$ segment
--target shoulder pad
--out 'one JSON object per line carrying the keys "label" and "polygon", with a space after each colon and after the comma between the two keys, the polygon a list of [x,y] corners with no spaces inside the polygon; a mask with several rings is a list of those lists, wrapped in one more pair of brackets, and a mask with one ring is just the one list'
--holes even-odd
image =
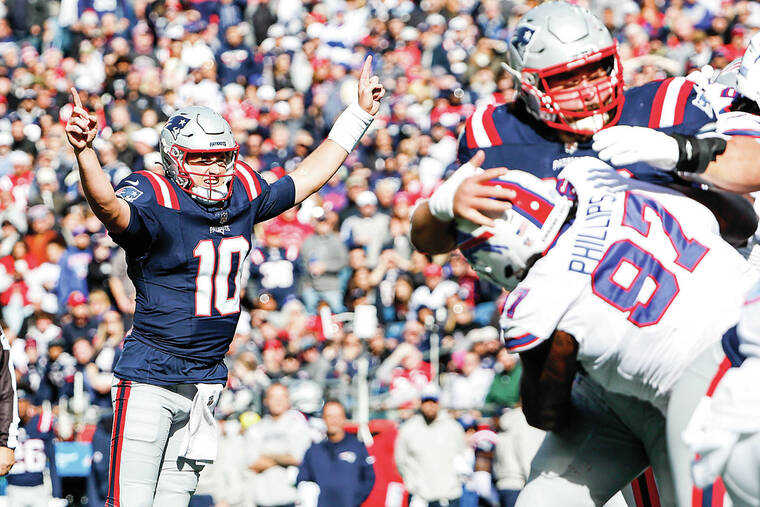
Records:
{"label": "shoulder pad", "polygon": [[478,108],[466,121],[464,138],[469,149],[486,148],[496,146],[503,144],[502,139],[497,129],[494,119],[494,112],[498,110],[506,107],[506,105],[496,106],[490,104],[486,106]]}
{"label": "shoulder pad", "polygon": [[250,201],[252,201],[262,193],[261,186],[260,177],[253,168],[241,160],[237,160],[235,170],[236,178],[240,180]]}
{"label": "shoulder pad", "polygon": [[118,186],[115,194],[129,203],[139,201],[148,202],[155,196],[155,201],[161,206],[172,209],[179,210],[179,202],[175,187],[166,177],[147,170],[138,171],[123,179]]}

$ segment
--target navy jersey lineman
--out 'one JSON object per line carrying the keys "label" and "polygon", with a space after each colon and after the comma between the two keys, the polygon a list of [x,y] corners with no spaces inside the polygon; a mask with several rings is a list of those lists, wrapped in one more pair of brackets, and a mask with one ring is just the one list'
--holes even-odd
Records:
{"label": "navy jersey lineman", "polygon": [[100,166],[91,144],[97,132],[97,119],[83,107],[76,91],[72,89],[75,105],[65,131],[77,157],[83,190],[90,206],[115,240],[127,253],[129,275],[137,290],[135,320],[114,371],[116,382],[112,389],[114,412],[109,468],[107,507],[164,505],[187,506],[196,487],[200,470],[216,457],[217,443],[213,411],[228,374],[223,361],[239,317],[241,270],[251,249],[253,224],[271,218],[316,192],[334,174],[363,135],[378,110],[384,90],[377,76],[371,76],[371,56],[361,70],[357,100],[342,113],[325,141],[294,170],[270,186],[238,158],[238,146],[229,124],[217,113],[205,107],[183,107],[169,118],[160,135],[161,168],[133,173],[114,190]]}

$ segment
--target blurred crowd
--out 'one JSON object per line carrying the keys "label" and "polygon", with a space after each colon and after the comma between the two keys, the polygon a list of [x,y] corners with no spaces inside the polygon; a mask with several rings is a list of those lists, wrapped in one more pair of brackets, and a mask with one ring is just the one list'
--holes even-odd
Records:
{"label": "blurred crowd", "polygon": [[[511,30],[519,16],[540,1],[503,0],[0,0],[0,302],[3,330],[11,340],[19,387],[34,407],[49,404],[78,417],[58,436],[71,439],[81,425],[93,424],[110,409],[111,370],[134,311],[134,288],[128,278],[124,252],[115,246],[84,200],[72,151],[62,129],[71,111],[69,88],[75,85],[87,108],[98,116],[100,133],[93,146],[114,185],[137,169],[161,170],[157,151],[160,127],[172,112],[185,105],[206,105],[222,113],[232,126],[243,159],[271,182],[289,172],[325,138],[335,118],[354,97],[360,64],[368,53],[388,93],[372,127],[342,168],[314,198],[261,226],[256,231],[257,244],[246,263],[242,315],[228,358],[230,381],[218,408],[218,418],[249,423],[264,413],[263,392],[273,383],[287,386],[293,406],[304,414],[317,414],[325,397],[339,398],[354,418],[365,382],[370,418],[406,419],[418,405],[425,385],[441,384],[440,403],[457,417],[470,417],[484,424],[518,402],[519,362],[501,347],[495,325],[501,291],[480,281],[459,253],[432,259],[415,252],[408,238],[410,209],[456,167],[458,133],[476,106],[513,101],[513,81],[501,67]],[[747,40],[760,26],[760,3],[744,1],[709,0],[579,0],[598,15],[618,41],[628,86],[688,72],[709,63],[718,69],[742,53]]]}

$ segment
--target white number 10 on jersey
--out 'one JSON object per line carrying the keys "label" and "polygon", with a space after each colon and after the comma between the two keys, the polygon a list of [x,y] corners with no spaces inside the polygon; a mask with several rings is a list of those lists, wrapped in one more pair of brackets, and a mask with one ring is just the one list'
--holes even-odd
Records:
{"label": "white number 10 on jersey", "polygon": [[[222,315],[227,315],[239,312],[241,276],[243,263],[248,253],[250,246],[248,241],[242,236],[221,239],[217,250],[214,246],[212,239],[201,240],[193,251],[194,257],[199,257],[199,265],[196,279],[195,302],[195,316],[212,316],[212,297],[217,312]],[[238,261],[234,278],[233,294],[229,295],[229,276],[232,270],[232,262],[233,254],[238,254]]]}

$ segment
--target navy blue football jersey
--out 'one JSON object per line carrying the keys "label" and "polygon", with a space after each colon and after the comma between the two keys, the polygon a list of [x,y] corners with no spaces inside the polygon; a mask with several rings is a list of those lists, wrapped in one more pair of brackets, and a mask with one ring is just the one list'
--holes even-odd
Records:
{"label": "navy blue football jersey", "polygon": [[47,466],[51,465],[51,474],[54,474],[54,447],[53,414],[49,411],[34,416],[20,426],[18,444],[15,450],[15,462],[6,479],[9,485],[29,487],[36,486],[43,484],[43,472]]}
{"label": "navy blue football jersey", "polygon": [[[486,156],[483,168],[503,167],[529,172],[541,178],[553,178],[575,157],[590,156],[595,158],[598,154],[591,149],[591,140],[569,146],[557,139],[555,132],[537,121],[525,111],[506,105],[496,106],[491,105],[479,109],[468,119],[459,143],[458,159],[461,164],[467,161],[481,148]],[[678,77],[649,83],[626,91],[622,112],[618,124],[623,125],[650,127],[668,133],[691,135],[714,128],[715,118],[709,103],[702,93],[684,78]],[[644,163],[637,163],[625,168],[638,178],[659,184],[672,183],[676,178],[673,174],[658,170]]]}
{"label": "navy blue football jersey", "polygon": [[289,175],[270,185],[246,164],[238,163],[232,183],[232,193],[224,207],[206,208],[195,201],[172,181],[149,171],[140,171],[123,180],[115,193],[129,204],[131,212],[130,223],[124,232],[113,235],[114,241],[126,250],[129,276],[136,288],[136,309],[133,327],[127,337],[114,373],[117,378],[161,385],[202,382],[225,383],[228,372],[222,361],[234,334],[240,311],[241,272],[252,245],[252,231],[255,223],[269,219],[293,206],[296,191]]}

